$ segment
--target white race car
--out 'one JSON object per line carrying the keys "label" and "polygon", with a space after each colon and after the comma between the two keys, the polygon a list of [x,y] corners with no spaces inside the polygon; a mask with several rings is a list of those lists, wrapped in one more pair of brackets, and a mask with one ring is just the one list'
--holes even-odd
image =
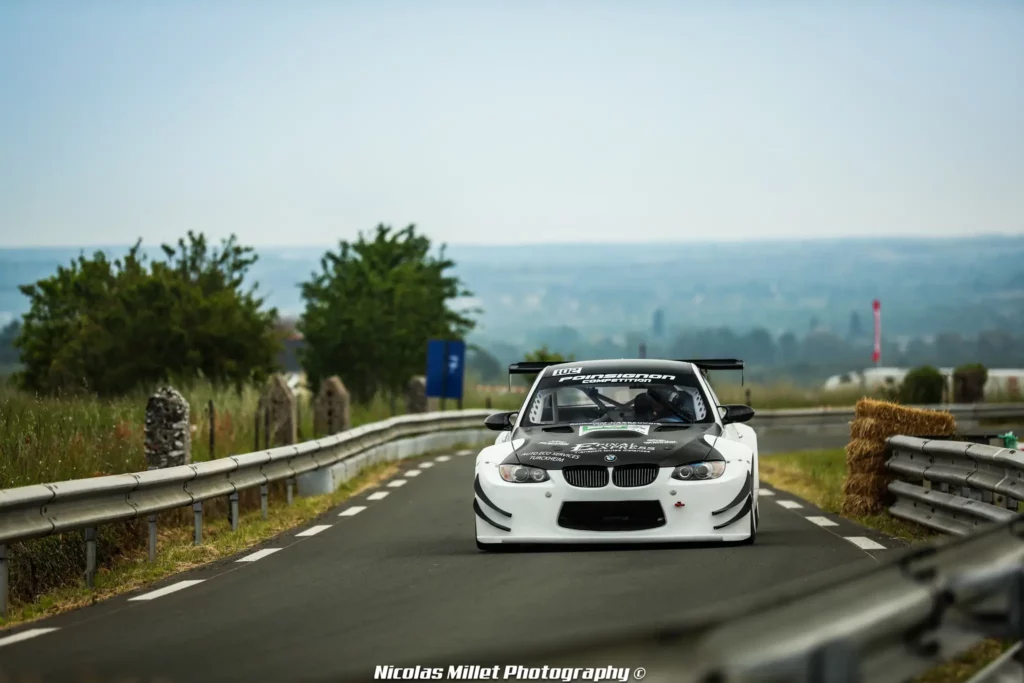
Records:
{"label": "white race car", "polygon": [[706,378],[706,371],[743,369],[742,361],[731,359],[678,361],[674,360],[623,359],[556,363],[527,362],[510,365],[509,374],[538,374],[520,412],[490,414],[484,424],[502,434],[476,457],[474,484],[477,546],[482,550],[501,550],[517,544],[554,543],[754,542],[758,523],[758,450],[756,433],[746,423],[755,413],[746,405],[721,405]]}

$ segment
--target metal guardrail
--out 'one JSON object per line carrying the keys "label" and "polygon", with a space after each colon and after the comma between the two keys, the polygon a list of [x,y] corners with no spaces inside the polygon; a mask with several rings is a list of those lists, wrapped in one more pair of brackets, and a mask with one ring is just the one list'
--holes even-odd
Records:
{"label": "metal guardrail", "polygon": [[[790,422],[804,424],[827,423],[844,423],[854,418],[854,407],[830,407],[760,410],[755,406],[756,415],[750,420],[750,425],[781,425]],[[977,404],[935,404],[911,406],[918,408],[950,412],[958,422],[968,422],[992,419],[1024,419],[1024,403],[981,403]]]}
{"label": "metal guardrail", "polygon": [[95,570],[95,530],[100,525],[147,516],[150,524],[150,560],[156,556],[156,513],[192,505],[195,515],[195,544],[201,543],[203,502],[218,497],[229,497],[232,528],[238,529],[238,491],[260,487],[263,513],[266,517],[269,482],[287,481],[287,496],[290,504],[295,480],[301,474],[333,466],[343,461],[357,463],[368,450],[396,440],[434,432],[482,428],[482,421],[490,410],[464,410],[406,415],[362,426],[321,439],[204,462],[136,473],[105,476],[0,490],[0,616],[5,616],[9,573],[7,547],[10,543],[73,531],[85,530],[87,563],[86,580],[90,588]]}
{"label": "metal guardrail", "polygon": [[888,489],[897,499],[889,511],[894,516],[949,534],[967,535],[983,524],[1010,519],[1018,514],[1019,502],[1024,499],[1024,451],[966,442],[895,436],[887,440],[891,454],[886,467],[899,478],[889,484]]}
{"label": "metal guardrail", "polygon": [[[990,526],[968,537],[946,537],[925,547],[910,549],[883,564],[864,570],[844,569],[812,582],[799,581],[696,613],[683,620],[639,632],[632,630],[587,642],[554,643],[543,651],[518,652],[516,664],[553,667],[613,667],[645,670],[644,683],[861,683],[900,683],[943,663],[989,637],[1019,640],[1024,634],[1024,517]],[[493,652],[472,658],[483,664],[507,664],[508,654],[496,647]]]}

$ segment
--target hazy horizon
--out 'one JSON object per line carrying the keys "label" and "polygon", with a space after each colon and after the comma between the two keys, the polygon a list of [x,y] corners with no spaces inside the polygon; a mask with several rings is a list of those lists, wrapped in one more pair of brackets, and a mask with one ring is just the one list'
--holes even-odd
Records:
{"label": "hazy horizon", "polygon": [[1021,234],[1024,227],[1024,3],[995,0],[985,3],[867,3],[749,2],[541,3],[418,2],[264,4],[225,0],[213,3],[109,2],[4,2],[0,14],[0,247],[94,246],[172,241],[192,228],[217,239],[234,231],[245,244],[280,248],[329,245],[379,224],[416,224],[435,240],[453,245],[710,242],[844,237]]}

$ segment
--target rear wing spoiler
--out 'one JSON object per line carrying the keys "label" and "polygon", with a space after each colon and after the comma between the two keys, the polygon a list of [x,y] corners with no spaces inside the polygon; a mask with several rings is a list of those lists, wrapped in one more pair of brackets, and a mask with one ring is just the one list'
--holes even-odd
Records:
{"label": "rear wing spoiler", "polygon": [[511,364],[508,367],[509,374],[536,374],[551,366],[567,362],[568,361],[525,361]]}
{"label": "rear wing spoiler", "polygon": [[521,362],[510,364],[508,368],[509,376],[509,388],[511,391],[512,385],[512,375],[517,374],[538,374],[548,367],[566,362],[567,361],[521,361]]}
{"label": "rear wing spoiler", "polygon": [[690,363],[701,370],[705,377],[708,370],[739,370],[741,373],[741,387],[744,383],[744,377],[743,373],[744,367],[744,361],[740,359],[732,359],[720,358],[718,359],[677,359],[678,361]]}

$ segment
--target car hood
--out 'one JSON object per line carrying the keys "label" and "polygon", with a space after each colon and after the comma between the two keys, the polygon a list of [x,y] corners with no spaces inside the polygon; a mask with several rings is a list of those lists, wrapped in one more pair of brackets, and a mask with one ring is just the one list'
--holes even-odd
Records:
{"label": "car hood", "polygon": [[517,444],[514,451],[503,462],[507,464],[522,464],[547,469],[561,469],[568,466],[591,465],[610,466],[634,464],[653,464],[663,468],[712,459],[724,459],[713,447],[716,438],[723,433],[718,423],[685,425],[677,423],[637,424],[600,423],[553,427],[535,427],[517,430],[513,440]]}

